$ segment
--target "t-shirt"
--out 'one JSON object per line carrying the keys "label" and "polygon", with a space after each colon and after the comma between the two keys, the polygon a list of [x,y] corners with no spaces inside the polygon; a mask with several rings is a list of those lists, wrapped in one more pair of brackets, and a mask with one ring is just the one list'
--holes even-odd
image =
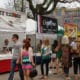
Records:
{"label": "t-shirt", "polygon": [[76,53],[77,47],[76,41],[75,43],[73,40],[73,43],[72,41],[70,45],[72,49],[74,54],[73,53],[73,58],[75,58],[79,57],[79,54]]}
{"label": "t-shirt", "polygon": [[2,50],[5,51],[3,50],[9,51],[10,45],[8,45],[10,44],[6,45],[4,43],[3,48]]}
{"label": "t-shirt", "polygon": [[50,58],[51,52],[52,54],[51,47],[49,46],[45,46],[41,48],[42,58],[43,59],[45,59]]}
{"label": "t-shirt", "polygon": [[70,45],[71,46],[73,50],[77,50],[77,46],[76,42],[73,41]]}
{"label": "t-shirt", "polygon": [[21,53],[21,49],[22,45],[21,42],[17,41],[13,46],[12,51],[13,56],[12,59],[17,59],[19,57],[19,53]]}

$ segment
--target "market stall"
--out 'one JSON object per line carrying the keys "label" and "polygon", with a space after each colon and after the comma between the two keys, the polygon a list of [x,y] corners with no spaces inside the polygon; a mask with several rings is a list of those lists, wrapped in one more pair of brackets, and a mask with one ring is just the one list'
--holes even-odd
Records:
{"label": "market stall", "polygon": [[[12,56],[13,55],[9,53],[7,54],[0,54],[0,73],[10,72],[10,68]],[[16,66],[15,72],[18,68]]]}
{"label": "market stall", "polygon": [[[11,16],[7,17],[9,16],[4,16],[0,15],[0,73],[10,72],[10,68],[12,56],[11,52],[7,52],[7,53],[2,52],[3,44],[4,46],[4,41],[6,38],[9,39],[10,47],[13,45],[12,40],[12,35],[14,34],[18,34],[19,36],[19,40],[22,41],[26,36],[26,34],[32,34],[34,33],[31,33],[35,31],[31,30],[27,27],[29,25],[27,23],[29,23],[30,20],[30,22],[33,21],[29,19],[29,21],[27,20],[24,21],[26,22],[23,21],[22,23],[18,18],[10,17]],[[17,68],[17,66],[15,70],[19,69]],[[29,22],[27,22],[26,21],[28,21]]]}
{"label": "market stall", "polygon": [[[0,35],[1,33],[0,38],[1,39],[0,44],[1,44],[0,47],[1,48],[3,44],[3,41],[6,37],[9,38],[10,42],[11,42],[12,34],[17,33],[20,37],[21,42],[24,38],[25,37],[27,36],[25,35],[29,35],[30,33],[30,35],[34,34],[37,36],[35,38],[38,40],[40,38],[41,39],[46,38],[50,38],[50,42],[54,42],[52,41],[57,38],[57,34],[55,32],[54,36],[53,34],[44,33],[46,34],[42,33],[38,34],[34,33],[37,31],[37,26],[35,25],[37,25],[35,21],[31,19],[24,20],[26,21],[24,22],[15,22],[15,19],[13,22],[12,19],[14,18],[10,19],[10,23],[7,23],[9,22],[5,20],[8,20],[3,17],[2,17],[0,18],[1,22],[0,24],[2,24],[2,26],[0,26]],[[10,63],[12,58],[12,54],[9,53],[5,54],[1,52],[0,55],[0,73],[9,72],[10,70],[10,66],[11,64]],[[37,63],[35,64],[40,64],[41,57],[40,53],[35,53],[34,56],[34,61]],[[33,39],[31,44],[31,45],[35,46],[37,45],[35,45],[37,41],[34,42],[33,43],[34,40]],[[55,27],[53,30],[54,33],[55,29]],[[48,21],[47,24],[49,24]],[[9,43],[11,44],[13,43]],[[35,43],[35,44],[32,44],[34,43]],[[51,21],[50,22],[51,24]]]}

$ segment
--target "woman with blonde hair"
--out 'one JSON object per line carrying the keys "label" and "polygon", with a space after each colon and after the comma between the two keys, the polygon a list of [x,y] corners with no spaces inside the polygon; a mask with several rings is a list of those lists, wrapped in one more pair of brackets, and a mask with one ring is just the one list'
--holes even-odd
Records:
{"label": "woman with blonde hair", "polygon": [[[41,79],[47,78],[48,77],[49,65],[51,54],[50,56],[51,51],[51,47],[50,46],[48,38],[47,40],[46,38],[43,42],[41,49],[41,72],[42,76]],[[44,77],[44,65],[45,63],[46,74]]]}

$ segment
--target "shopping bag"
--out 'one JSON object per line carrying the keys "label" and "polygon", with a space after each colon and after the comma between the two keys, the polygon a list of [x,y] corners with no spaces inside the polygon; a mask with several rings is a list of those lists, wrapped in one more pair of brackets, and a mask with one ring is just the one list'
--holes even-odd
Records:
{"label": "shopping bag", "polygon": [[38,70],[37,72],[36,68],[33,68],[30,73],[29,77],[32,78],[36,77],[38,74]]}

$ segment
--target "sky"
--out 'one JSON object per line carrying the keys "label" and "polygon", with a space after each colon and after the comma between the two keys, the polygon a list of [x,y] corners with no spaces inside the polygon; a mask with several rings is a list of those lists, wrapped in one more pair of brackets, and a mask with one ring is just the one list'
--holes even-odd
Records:
{"label": "sky", "polygon": [[[0,0],[0,8],[5,8],[5,6],[8,2],[9,1],[11,0]],[[37,0],[33,0],[35,1],[39,2],[38,3],[42,1],[42,0],[37,1],[39,0]]]}
{"label": "sky", "polygon": [[[66,4],[61,4],[63,3],[59,4],[58,3],[58,7],[70,7],[68,8],[80,7],[80,3],[72,3],[68,4],[70,3]],[[8,1],[11,1],[9,0],[0,0],[0,8],[7,8],[5,6],[7,5]],[[36,0],[34,0],[34,1],[35,1]],[[40,1],[41,1],[42,0],[40,0]]]}
{"label": "sky", "polygon": [[10,0],[0,0],[0,8],[5,8],[6,3]]}

